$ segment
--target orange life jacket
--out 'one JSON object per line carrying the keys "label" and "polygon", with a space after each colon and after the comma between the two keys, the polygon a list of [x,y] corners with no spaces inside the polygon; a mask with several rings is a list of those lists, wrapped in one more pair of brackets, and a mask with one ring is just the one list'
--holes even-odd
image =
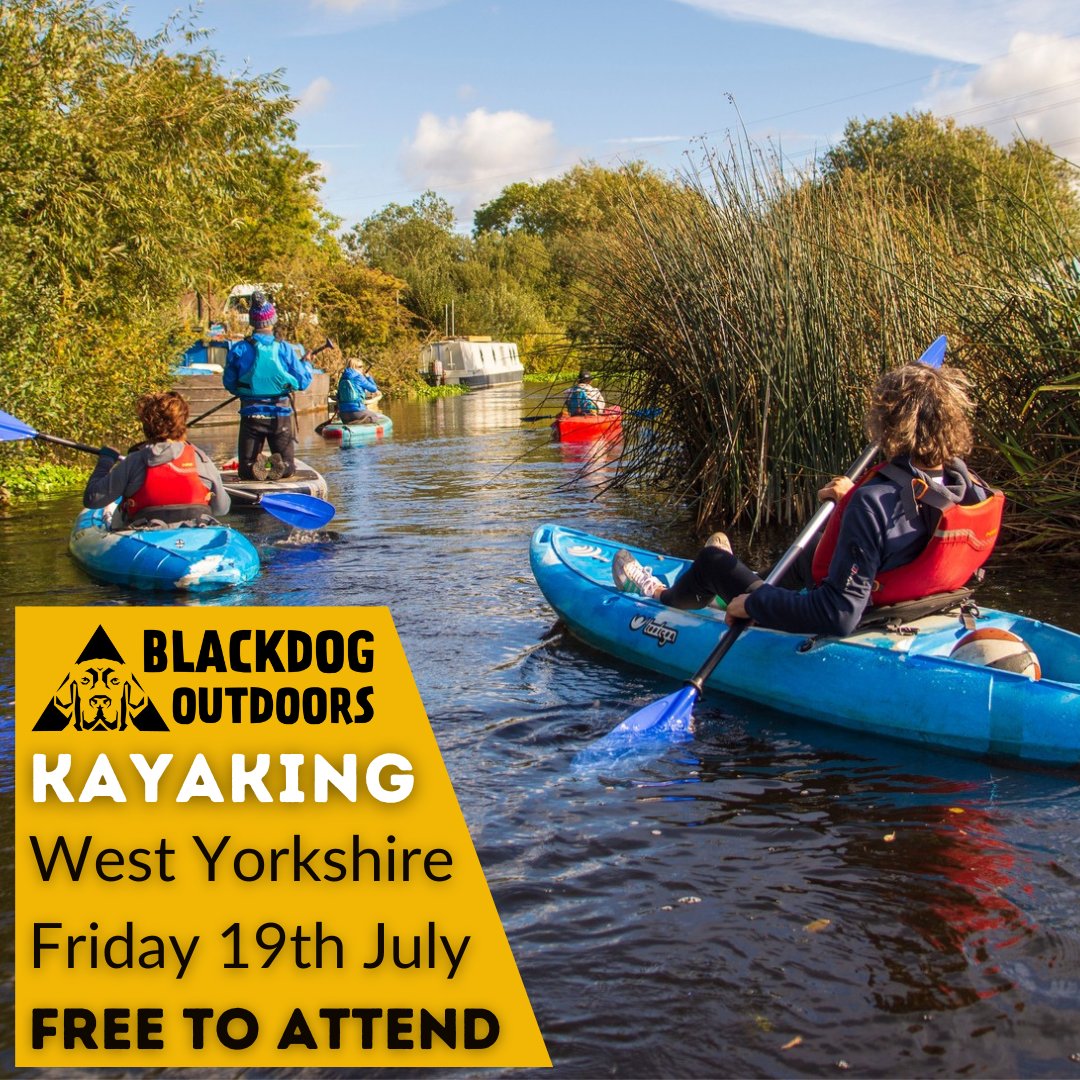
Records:
{"label": "orange life jacket", "polygon": [[148,466],[142,486],[124,501],[124,512],[130,522],[150,510],[180,510],[188,508],[201,511],[211,502],[212,494],[198,474],[195,448],[190,444],[185,444],[180,454],[174,460]]}
{"label": "orange life jacket", "polygon": [[[880,472],[899,486],[909,515],[918,515],[920,504],[940,511],[940,516],[924,549],[909,563],[879,573],[874,581],[870,599],[873,606],[896,604],[962,588],[989,557],[999,532],[1004,508],[1004,494],[999,491],[990,491],[988,497],[976,503],[965,504],[939,486],[932,486],[889,462],[870,469],[839,502],[815,550],[812,566],[813,581],[818,584],[825,580],[838,541],[843,515],[855,490]],[[957,460],[950,467],[962,474],[971,488],[971,478],[962,463]]]}

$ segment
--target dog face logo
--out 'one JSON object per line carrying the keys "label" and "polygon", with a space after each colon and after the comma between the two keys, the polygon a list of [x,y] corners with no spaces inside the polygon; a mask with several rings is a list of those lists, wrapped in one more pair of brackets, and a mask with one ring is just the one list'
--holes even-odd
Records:
{"label": "dog face logo", "polygon": [[99,626],[39,718],[34,731],[62,730],[73,724],[75,731],[124,731],[130,726],[143,731],[168,731],[166,724],[135,676],[128,668],[103,627]]}

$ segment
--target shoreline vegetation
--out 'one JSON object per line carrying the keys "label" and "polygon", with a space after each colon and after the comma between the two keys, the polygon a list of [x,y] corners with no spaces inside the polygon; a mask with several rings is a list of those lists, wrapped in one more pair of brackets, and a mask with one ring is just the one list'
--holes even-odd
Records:
{"label": "shoreline vegetation", "polygon": [[[0,17],[0,138],[9,151],[0,198],[0,407],[42,431],[93,443],[133,441],[133,403],[139,394],[169,386],[176,358],[217,314],[214,303],[237,281],[275,281],[282,336],[312,348],[331,336],[340,348],[324,366],[335,379],[347,356],[363,356],[386,395],[439,396],[415,371],[421,344],[442,336],[451,304],[456,333],[518,341],[529,381],[561,386],[586,364],[609,396],[654,418],[624,422],[624,449],[611,484],[657,491],[684,510],[699,533],[721,525],[760,534],[804,520],[822,479],[843,469],[861,446],[862,390],[882,368],[916,356],[942,332],[949,337],[947,360],[969,373],[979,405],[975,468],[1010,498],[1002,550],[1080,554],[1080,203],[1077,170],[1037,141],[1000,145],[985,131],[922,114],[849,122],[842,140],[801,173],[743,135],[720,147],[698,144],[684,174],[663,175],[636,161],[614,170],[583,162],[551,181],[513,183],[477,211],[467,235],[444,197],[428,191],[408,206],[394,204],[349,227],[321,206],[318,166],[296,146],[291,91],[274,75],[226,75],[195,15],[176,17],[149,40],[135,35],[119,9],[84,0],[11,0]],[[84,464],[38,443],[0,443],[0,502],[80,484]]]}

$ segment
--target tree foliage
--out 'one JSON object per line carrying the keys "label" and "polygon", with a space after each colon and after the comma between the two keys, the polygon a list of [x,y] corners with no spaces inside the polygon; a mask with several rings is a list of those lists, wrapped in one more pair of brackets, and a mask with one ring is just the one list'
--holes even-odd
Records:
{"label": "tree foliage", "polygon": [[1073,168],[1042,143],[1017,138],[1004,147],[983,128],[958,126],[952,118],[941,120],[926,112],[878,119],[848,121],[842,141],[823,156],[823,177],[830,184],[851,171],[890,179],[900,197],[927,203],[936,216],[953,218],[963,230],[984,223],[987,213],[1013,217],[1027,211],[1071,229],[1079,222]]}
{"label": "tree foliage", "polygon": [[445,310],[456,298],[453,270],[456,264],[466,257],[467,240],[454,232],[455,220],[453,209],[448,202],[429,190],[408,206],[392,204],[358,224],[345,237],[344,246],[353,258],[405,281],[409,287],[403,301],[411,312],[418,327],[427,332],[444,326]]}
{"label": "tree foliage", "polygon": [[147,41],[130,30],[120,8],[87,0],[9,0],[0,11],[0,140],[6,151],[0,160],[0,369],[8,407],[43,429],[64,432],[78,422],[81,437],[114,437],[136,394],[167,381],[178,322],[176,299],[185,288],[251,273],[251,262],[315,242],[329,221],[320,212],[314,164],[290,145],[292,103],[276,75],[225,76],[192,26],[174,24]]}

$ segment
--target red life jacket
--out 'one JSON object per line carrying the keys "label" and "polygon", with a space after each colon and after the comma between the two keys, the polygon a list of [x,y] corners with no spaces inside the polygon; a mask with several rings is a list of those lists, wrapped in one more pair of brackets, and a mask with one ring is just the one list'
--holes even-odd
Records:
{"label": "red life jacket", "polygon": [[212,495],[198,474],[196,453],[194,446],[185,443],[181,453],[173,460],[148,466],[142,486],[124,501],[124,514],[130,522],[149,510],[176,510],[185,509],[202,510],[210,503]]}
{"label": "red life jacket", "polygon": [[[839,502],[814,553],[811,573],[816,585],[825,580],[837,544],[843,515],[855,490],[880,472],[900,486],[908,513],[917,515],[920,503],[940,510],[940,517],[924,549],[910,562],[895,568],[879,572],[873,583],[870,601],[873,607],[896,604],[962,588],[989,557],[999,532],[1004,508],[1004,494],[999,491],[991,491],[987,498],[973,504],[963,504],[941,489],[888,463],[870,469]],[[970,477],[960,461],[952,464],[970,482]],[[904,486],[910,480],[910,499]]]}

